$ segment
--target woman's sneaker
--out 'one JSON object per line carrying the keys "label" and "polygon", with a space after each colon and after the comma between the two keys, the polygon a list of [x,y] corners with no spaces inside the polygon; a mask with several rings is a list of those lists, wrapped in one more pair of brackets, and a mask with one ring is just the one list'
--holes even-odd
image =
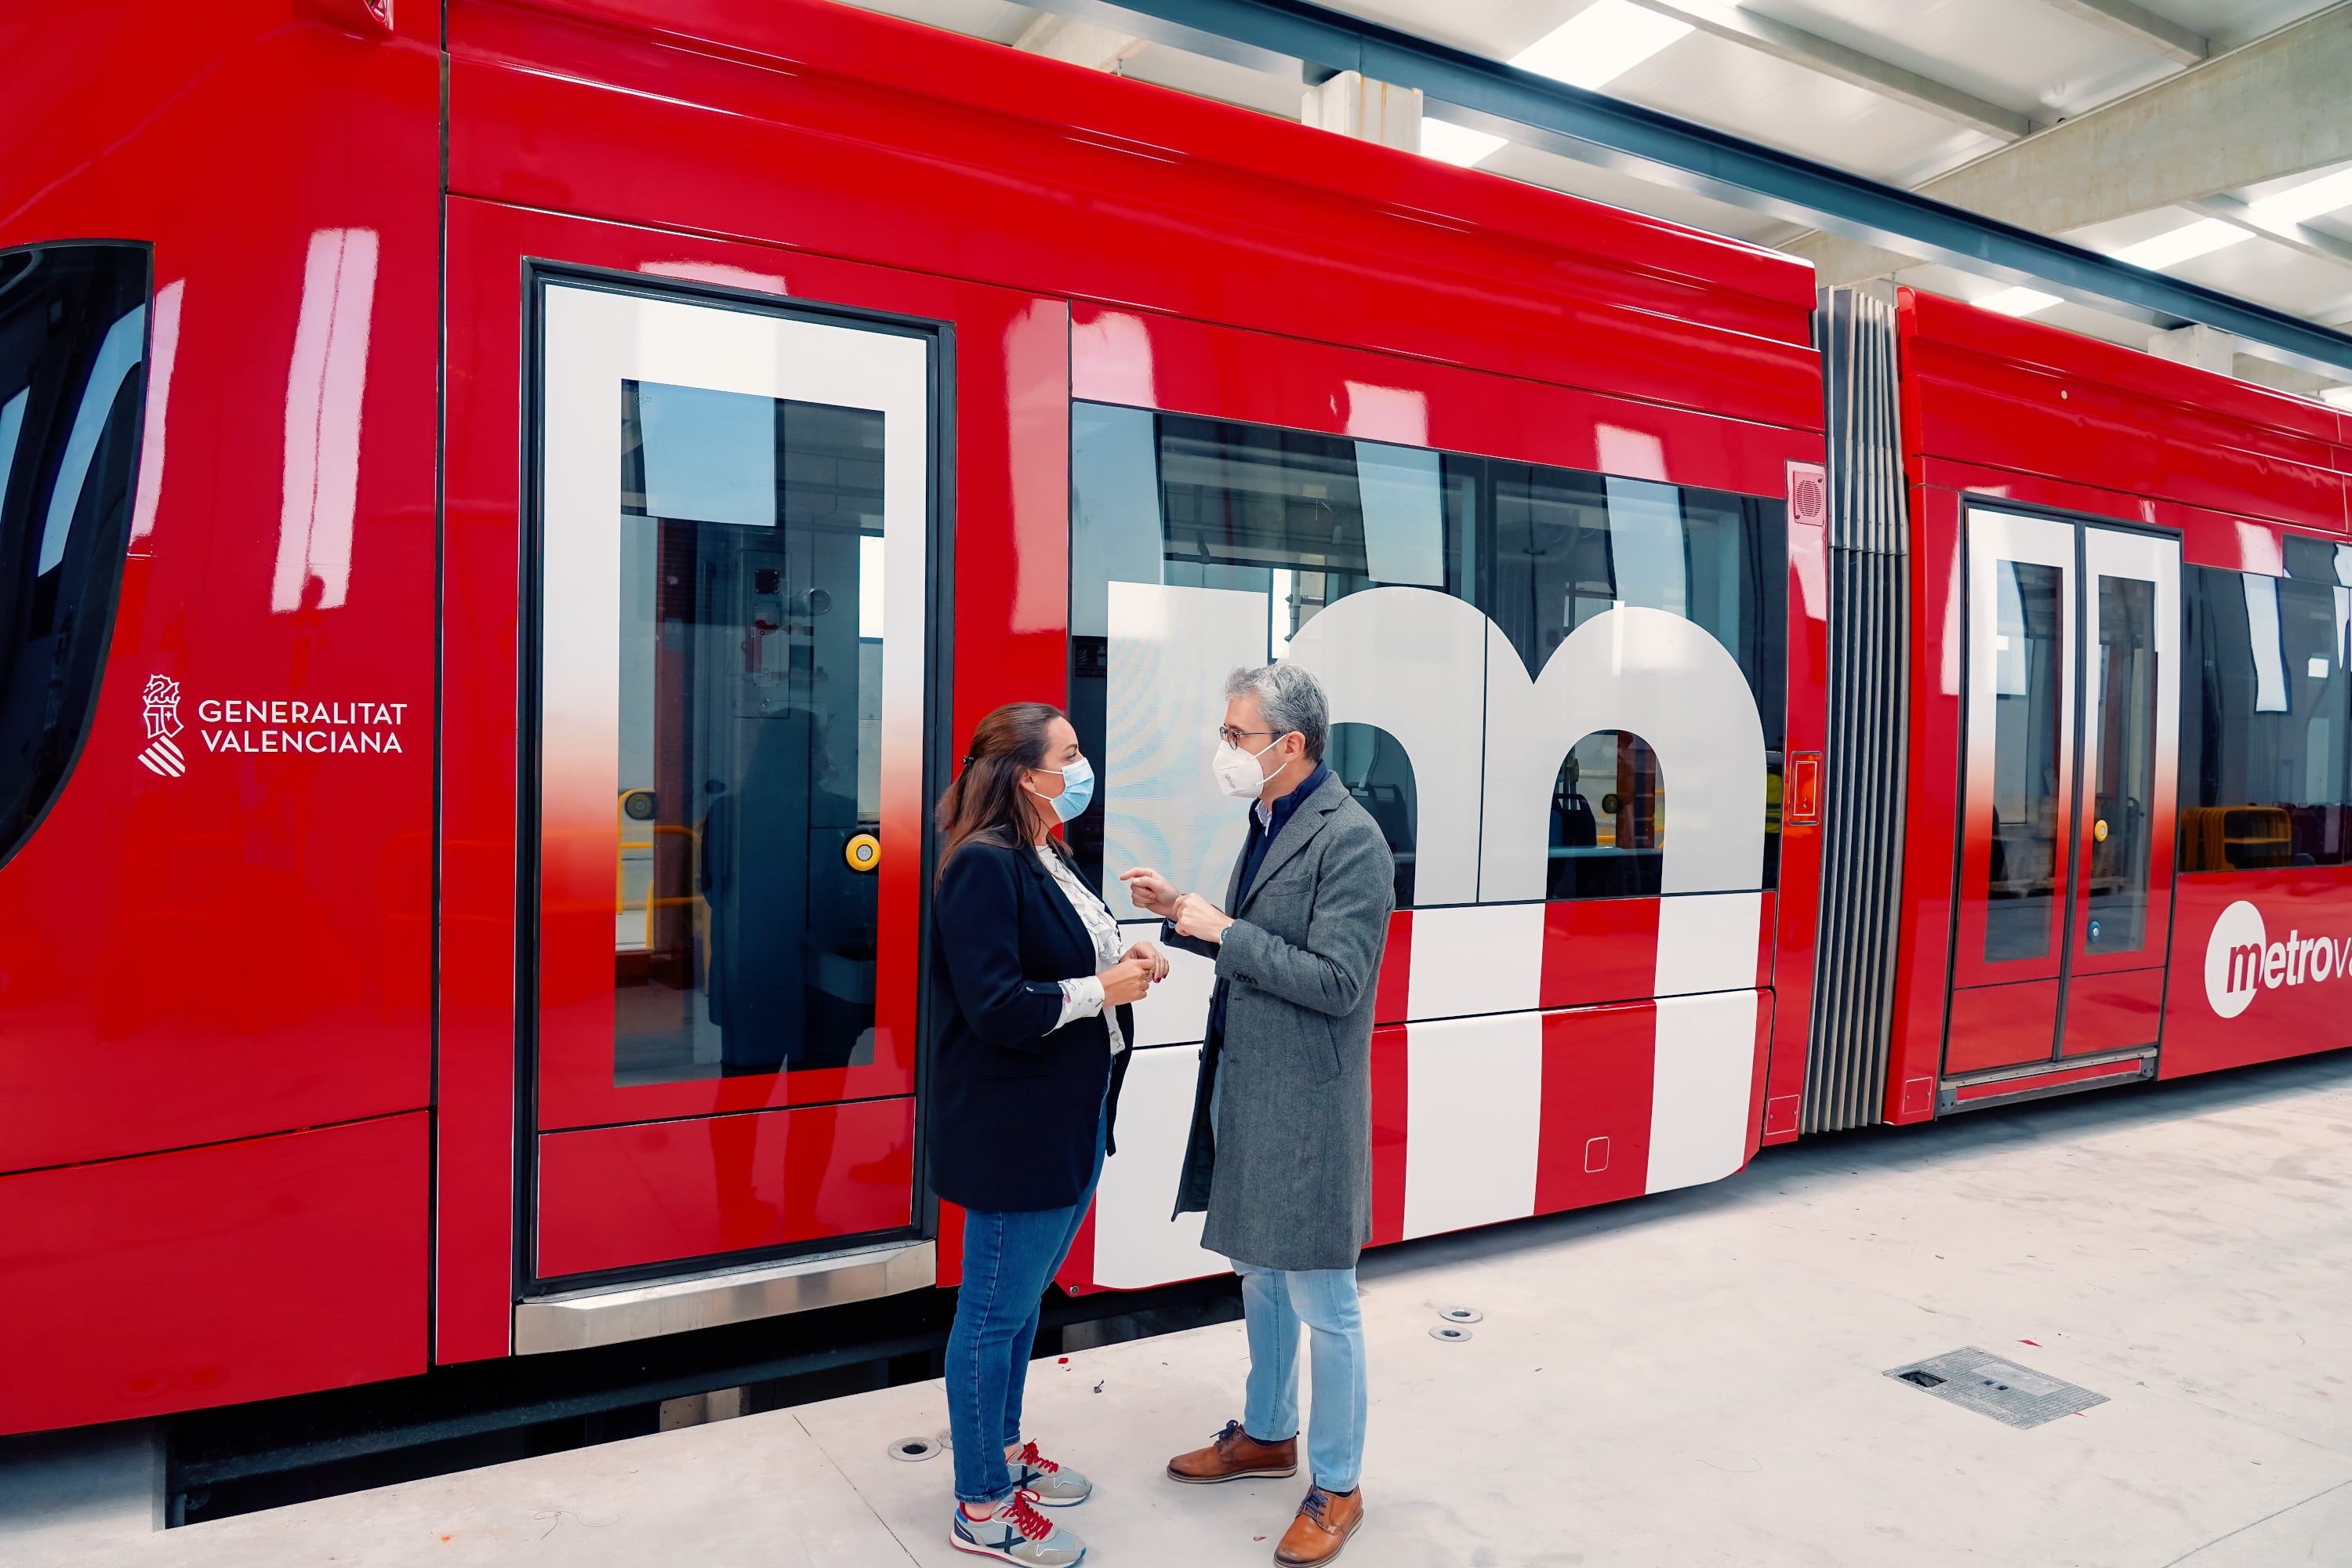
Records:
{"label": "woman's sneaker", "polygon": [[1014,1488],[1030,1492],[1038,1505],[1050,1507],[1069,1506],[1083,1502],[1091,1495],[1090,1480],[1081,1473],[1043,1457],[1033,1439],[1008,1461]]}
{"label": "woman's sneaker", "polygon": [[1017,1489],[984,1520],[972,1520],[960,1503],[954,1508],[950,1543],[959,1550],[1034,1568],[1069,1568],[1082,1561],[1087,1550],[1084,1541],[1040,1514],[1034,1506],[1034,1494]]}

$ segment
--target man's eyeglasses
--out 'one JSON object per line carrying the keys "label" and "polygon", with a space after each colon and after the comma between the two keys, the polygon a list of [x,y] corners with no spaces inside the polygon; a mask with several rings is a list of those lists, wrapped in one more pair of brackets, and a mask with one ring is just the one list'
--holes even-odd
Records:
{"label": "man's eyeglasses", "polygon": [[1221,742],[1237,749],[1244,749],[1244,743],[1246,740],[1259,736],[1274,737],[1288,731],[1242,731],[1227,726],[1219,726],[1217,732]]}

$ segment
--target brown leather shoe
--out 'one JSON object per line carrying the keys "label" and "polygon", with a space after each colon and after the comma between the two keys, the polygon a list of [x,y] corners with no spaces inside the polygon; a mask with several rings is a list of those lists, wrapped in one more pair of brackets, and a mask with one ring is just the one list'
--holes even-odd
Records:
{"label": "brown leather shoe", "polygon": [[1360,1488],[1345,1494],[1335,1494],[1312,1485],[1275,1552],[1273,1561],[1283,1568],[1299,1568],[1303,1565],[1328,1563],[1338,1556],[1353,1532],[1360,1526],[1364,1515]]}
{"label": "brown leather shoe", "polygon": [[1262,1443],[1249,1436],[1238,1420],[1229,1420],[1210,1446],[1177,1456],[1168,1463],[1167,1473],[1171,1480],[1193,1484],[1206,1484],[1249,1478],[1281,1478],[1294,1475],[1297,1468],[1297,1436],[1275,1443]]}

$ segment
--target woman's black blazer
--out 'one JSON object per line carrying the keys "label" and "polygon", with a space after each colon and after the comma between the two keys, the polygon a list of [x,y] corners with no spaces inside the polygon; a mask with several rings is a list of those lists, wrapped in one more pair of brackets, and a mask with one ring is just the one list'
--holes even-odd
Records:
{"label": "woman's black blazer", "polygon": [[[1096,954],[1086,929],[1036,851],[975,836],[950,858],[931,901],[934,1004],[939,1017],[925,1115],[929,1181],[938,1196],[972,1210],[1001,1213],[1065,1207],[1076,1204],[1092,1173],[1097,1118],[1113,1113],[1129,1052],[1112,1062],[1105,1020],[1087,1017],[1055,1029],[1064,1001],[1058,982],[1097,973]],[[1134,1038],[1129,1008],[1118,1010],[1124,1037]]]}

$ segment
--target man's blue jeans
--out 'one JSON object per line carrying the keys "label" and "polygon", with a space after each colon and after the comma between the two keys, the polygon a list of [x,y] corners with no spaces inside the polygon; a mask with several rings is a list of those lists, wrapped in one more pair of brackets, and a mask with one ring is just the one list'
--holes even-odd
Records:
{"label": "man's blue jeans", "polygon": [[1314,1483],[1331,1492],[1351,1491],[1358,1483],[1366,1433],[1368,1396],[1367,1358],[1354,1268],[1281,1272],[1234,1262],[1241,1281],[1251,1365],[1246,1384],[1243,1427],[1253,1439],[1276,1443],[1297,1435],[1297,1350],[1302,1322],[1309,1332],[1312,1396],[1307,1456]]}
{"label": "man's blue jeans", "polygon": [[1020,1440],[1025,1376],[1040,1321],[1043,1293],[1065,1259],[1089,1206],[1103,1162],[1104,1128],[1098,1123],[1094,1173],[1076,1205],[1067,1208],[996,1213],[966,1211],[961,1284],[946,1353],[945,1373],[957,1499],[974,1505],[1001,1501],[1013,1488],[1003,1449]]}

